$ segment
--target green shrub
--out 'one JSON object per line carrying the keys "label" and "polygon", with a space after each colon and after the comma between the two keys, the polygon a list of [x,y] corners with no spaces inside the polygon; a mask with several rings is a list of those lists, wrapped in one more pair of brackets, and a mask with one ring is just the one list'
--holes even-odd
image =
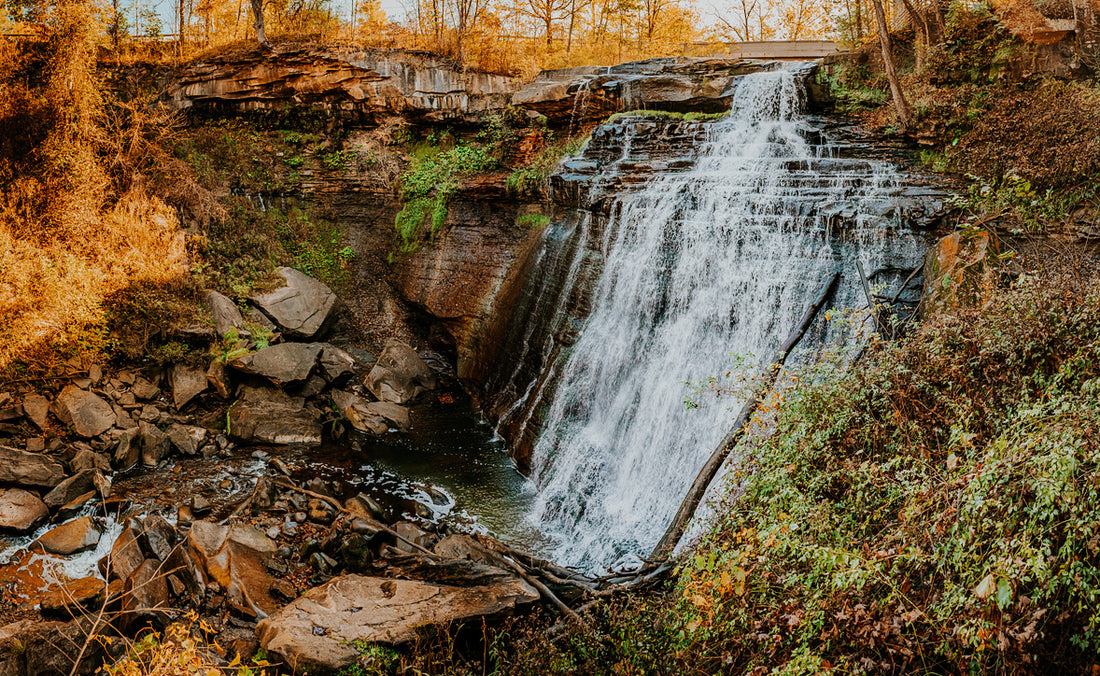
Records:
{"label": "green shrub", "polygon": [[400,179],[400,189],[404,205],[395,218],[395,228],[400,240],[399,250],[404,254],[417,249],[426,229],[430,238],[444,225],[449,200],[457,191],[462,177],[496,167],[497,161],[484,147],[460,144],[446,150],[431,144],[423,144],[413,149],[410,154],[410,167]]}
{"label": "green shrub", "polygon": [[581,153],[589,140],[589,136],[579,136],[562,140],[548,145],[527,165],[515,169],[506,180],[506,185],[511,191],[519,193],[534,191],[543,185],[547,179],[558,167],[563,159]]}

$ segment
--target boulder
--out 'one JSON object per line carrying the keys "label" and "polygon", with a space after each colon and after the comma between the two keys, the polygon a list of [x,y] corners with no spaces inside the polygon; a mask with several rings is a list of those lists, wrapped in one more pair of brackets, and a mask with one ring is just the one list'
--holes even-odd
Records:
{"label": "boulder", "polygon": [[353,375],[356,359],[349,353],[328,343],[321,344],[322,350],[319,363],[320,372],[325,381],[333,385],[337,385]]}
{"label": "boulder", "polygon": [[106,584],[104,580],[94,577],[86,577],[73,580],[69,580],[46,591],[39,600],[43,612],[68,615],[78,613],[81,606],[89,606],[101,599],[106,591]]}
{"label": "boulder", "polygon": [[304,399],[291,396],[277,389],[243,386],[239,398],[229,409],[229,433],[237,439],[283,445],[288,444],[319,445],[322,440],[322,431],[318,412],[305,406]]}
{"label": "boulder", "polygon": [[986,231],[957,231],[941,239],[928,251],[924,269],[925,285],[923,299],[923,311],[927,316],[970,307],[981,307],[989,300],[996,286],[999,261],[996,240]]}
{"label": "boulder", "polygon": [[133,522],[129,521],[125,526],[115,541],[107,561],[106,578],[113,580],[126,581],[146,561],[140,545],[139,535],[136,531]]}
{"label": "boulder", "polygon": [[[5,676],[77,674],[89,676],[99,670],[106,658],[103,641],[85,641],[92,632],[93,618],[89,616],[75,619],[69,622],[45,621],[34,619],[20,621],[0,627],[0,673]],[[74,663],[81,646],[87,644],[87,648],[82,654],[80,663],[74,670]]]}
{"label": "boulder", "polygon": [[351,666],[358,656],[356,642],[399,644],[416,639],[418,626],[430,624],[443,624],[512,611],[516,606],[536,601],[540,594],[529,584],[515,577],[480,586],[466,587],[356,575],[343,575],[311,590],[275,614],[260,622],[256,629],[262,648],[283,658],[293,671],[302,671],[315,669],[337,671]]}
{"label": "boulder", "polygon": [[119,440],[114,452],[114,462],[116,467],[120,470],[126,470],[135,465],[140,459],[141,452],[139,434],[139,427],[124,430],[119,436]]}
{"label": "boulder", "polygon": [[78,435],[87,438],[94,437],[110,429],[116,423],[116,416],[109,403],[94,393],[69,385],[64,388],[53,404],[55,415]]}
{"label": "boulder", "polygon": [[292,268],[280,267],[277,272],[286,280],[286,285],[269,293],[254,296],[249,300],[272,321],[278,329],[291,337],[308,340],[323,333],[335,320],[337,297],[328,286]]}
{"label": "boulder", "polygon": [[61,482],[42,498],[49,509],[55,510],[73,501],[89,491],[100,491],[97,482],[97,475],[102,476],[98,470],[88,469],[79,472]]}
{"label": "boulder", "polygon": [[36,495],[24,490],[11,488],[9,489],[0,489],[0,531],[23,533],[31,530],[49,516],[49,509]]}
{"label": "boulder", "polygon": [[36,394],[31,394],[24,398],[23,403],[23,407],[26,417],[30,419],[32,423],[40,429],[45,429],[48,421],[48,415],[50,406],[49,401],[46,397]]}
{"label": "boulder", "polygon": [[176,408],[180,409],[197,396],[206,390],[208,385],[205,371],[201,369],[184,365],[175,365],[171,371],[171,384],[173,395],[173,402]]}
{"label": "boulder", "polygon": [[216,291],[210,290],[204,294],[203,301],[212,317],[218,336],[223,338],[231,329],[237,329],[239,336],[244,320],[236,304],[226,296]]}
{"label": "boulder", "polygon": [[189,456],[196,455],[206,440],[207,432],[206,428],[176,423],[172,423],[166,431],[167,436],[171,443],[181,454]]}
{"label": "boulder", "polygon": [[404,343],[395,339],[389,339],[375,365],[367,376],[365,383],[368,390],[381,401],[402,404],[408,403],[423,393],[436,389],[439,385],[435,375],[414,349]]}
{"label": "boulder", "polygon": [[48,456],[36,453],[27,452],[5,446],[0,446],[0,483],[29,487],[51,488],[61,482],[65,475],[63,468],[60,464]]}
{"label": "boulder", "polygon": [[70,462],[70,467],[73,472],[80,472],[89,469],[97,469],[103,472],[110,472],[111,468],[110,463],[106,456],[94,452],[88,449],[80,449]]}
{"label": "boulder", "polygon": [[140,447],[142,464],[149,467],[155,467],[168,455],[171,445],[170,437],[151,423],[142,421],[139,425]]}
{"label": "boulder", "polygon": [[48,553],[66,556],[89,548],[98,544],[103,530],[92,516],[84,516],[65,523],[48,531],[38,538],[32,546],[40,547]]}
{"label": "boulder", "polygon": [[232,361],[229,365],[236,370],[265,378],[278,387],[298,384],[307,380],[315,367],[322,352],[322,344],[292,343],[281,343],[246,355]]}
{"label": "boulder", "polygon": [[266,617],[277,609],[279,604],[270,595],[273,582],[267,572],[266,563],[277,549],[276,543],[254,527],[240,524],[225,526],[205,521],[194,521],[187,537],[188,548],[199,569],[199,576],[206,584],[215,583],[223,589],[231,606],[245,615],[261,618]]}
{"label": "boulder", "polygon": [[224,363],[219,359],[215,359],[211,363],[207,370],[206,375],[207,381],[221,399],[229,399],[231,395],[231,383]]}
{"label": "boulder", "polygon": [[154,384],[146,378],[137,376],[131,386],[130,391],[136,399],[149,400],[157,399],[160,393],[160,389]]}
{"label": "boulder", "polygon": [[169,593],[166,570],[162,570],[161,562],[151,559],[145,559],[126,580],[124,587],[124,594],[122,602],[122,609],[125,613],[123,623],[131,626],[140,619],[168,611]]}
{"label": "boulder", "polygon": [[336,407],[357,430],[374,434],[382,434],[388,431],[392,426],[402,430],[407,430],[410,423],[409,411],[406,407],[388,402],[369,402],[353,394],[341,391],[333,391],[333,399]]}

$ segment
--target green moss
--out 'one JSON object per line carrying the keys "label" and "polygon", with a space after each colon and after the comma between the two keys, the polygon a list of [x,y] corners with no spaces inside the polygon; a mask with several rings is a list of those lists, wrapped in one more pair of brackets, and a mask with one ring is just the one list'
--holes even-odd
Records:
{"label": "green moss", "polygon": [[651,118],[676,120],[691,121],[713,121],[722,119],[728,116],[728,111],[715,113],[700,113],[696,112],[686,113],[658,110],[637,109],[637,110],[626,111],[613,114],[607,120],[608,123],[624,117],[633,116],[639,116]]}
{"label": "green moss", "polygon": [[515,169],[506,180],[507,187],[513,192],[522,193],[537,190],[558,167],[562,159],[581,153],[588,142],[589,136],[585,135],[566,139],[547,145],[529,164]]}

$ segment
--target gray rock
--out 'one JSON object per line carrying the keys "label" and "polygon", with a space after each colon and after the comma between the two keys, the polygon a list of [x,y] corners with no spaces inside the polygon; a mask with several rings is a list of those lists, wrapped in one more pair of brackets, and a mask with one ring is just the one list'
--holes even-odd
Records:
{"label": "gray rock", "polygon": [[89,469],[97,469],[103,472],[110,472],[111,468],[109,460],[104,456],[88,449],[80,449],[70,463],[70,467],[73,472],[80,472]]}
{"label": "gray rock", "polygon": [[[356,575],[344,575],[309,591],[277,613],[260,622],[256,629],[262,648],[283,658],[293,671],[313,670],[337,671],[351,666],[358,657],[356,642],[398,644],[416,639],[418,626],[444,624],[513,611],[516,606],[537,601],[539,593],[525,581],[512,577],[477,586],[465,587]],[[315,631],[315,627],[322,627],[325,631]]]}
{"label": "gray rock", "polygon": [[149,467],[156,467],[168,454],[171,442],[168,435],[152,424],[147,422],[141,422],[139,428],[141,455],[142,464]]}
{"label": "gray rock", "polygon": [[[204,294],[203,301],[210,313],[214,322],[215,328],[219,337],[224,337],[232,329],[237,329],[239,336],[244,321],[242,315],[234,302],[219,292],[211,290]],[[245,332],[242,337],[247,337],[249,333]]]}
{"label": "gray rock", "polygon": [[71,385],[63,389],[53,405],[55,414],[78,435],[87,438],[94,437],[110,429],[116,421],[116,416],[107,401],[95,394]]}
{"label": "gray rock", "polygon": [[279,390],[268,388],[245,387],[241,387],[240,398],[229,409],[229,433],[236,438],[247,441],[256,441],[281,445],[289,444],[318,445],[322,442],[322,431],[318,412],[305,406],[304,399],[291,396]]}
{"label": "gray rock", "polygon": [[244,356],[231,362],[230,367],[248,374],[263,377],[280,387],[301,383],[307,380],[315,367],[322,352],[322,344],[290,343],[283,343],[262,349]]}
{"label": "gray rock", "polygon": [[377,362],[368,375],[365,382],[367,388],[381,401],[402,404],[408,403],[423,393],[436,389],[439,385],[435,375],[413,348],[395,339],[389,339]]}
{"label": "gray rock", "polygon": [[120,470],[125,470],[135,465],[140,459],[141,451],[139,437],[139,428],[135,427],[124,431],[119,436],[119,440],[114,452],[114,460],[116,467]]}
{"label": "gray rock", "polygon": [[30,419],[32,423],[40,429],[45,429],[48,421],[48,414],[50,405],[48,399],[42,395],[32,394],[24,398],[23,403],[24,414]]}
{"label": "gray rock", "polygon": [[357,430],[378,435],[386,433],[392,426],[402,430],[408,429],[410,423],[409,412],[406,407],[386,402],[369,402],[353,394],[337,390],[333,394],[333,399],[337,408]]}
{"label": "gray rock", "polygon": [[98,470],[91,469],[80,472],[62,481],[48,493],[44,496],[43,501],[49,509],[55,510],[71,502],[89,491],[98,490],[95,480]]}
{"label": "gray rock", "polygon": [[205,370],[183,365],[177,365],[172,368],[171,375],[171,383],[173,394],[173,402],[176,408],[180,409],[208,388]]}
{"label": "gray rock", "polygon": [[354,374],[355,358],[348,352],[324,342],[319,363],[321,374],[329,384],[338,385]]}
{"label": "gray rock", "polygon": [[207,429],[200,427],[174,423],[165,430],[171,443],[180,453],[189,456],[196,455],[207,439]]}
{"label": "gray rock", "polygon": [[301,339],[310,339],[322,333],[334,322],[337,298],[331,289],[322,283],[292,268],[282,267],[277,270],[286,281],[286,286],[269,293],[252,297],[250,301],[257,307],[283,332],[290,336]]}
{"label": "gray rock", "polygon": [[19,489],[0,489],[0,531],[23,533],[31,530],[49,516],[49,509],[35,494]]}
{"label": "gray rock", "polygon": [[157,398],[160,394],[160,389],[150,381],[143,377],[139,376],[135,378],[130,391],[135,398],[145,400],[152,400]]}
{"label": "gray rock", "polygon": [[84,516],[58,526],[48,531],[38,538],[34,544],[49,553],[66,556],[93,547],[99,543],[102,531],[96,520],[89,516]]}
{"label": "gray rock", "polygon": [[29,487],[52,488],[62,481],[65,476],[64,468],[49,456],[23,451],[5,446],[0,446],[0,483]]}

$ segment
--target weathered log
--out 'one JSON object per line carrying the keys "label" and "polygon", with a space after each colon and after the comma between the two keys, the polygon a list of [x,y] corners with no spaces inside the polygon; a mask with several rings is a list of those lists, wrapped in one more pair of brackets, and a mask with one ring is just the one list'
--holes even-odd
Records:
{"label": "weathered log", "polygon": [[668,528],[648,558],[650,564],[639,570],[639,575],[648,572],[665,561],[681,538],[689,521],[694,515],[708,488],[729,454],[744,435],[747,425],[755,411],[775,382],[782,367],[791,351],[804,336],[818,313],[837,286],[840,276],[839,272],[832,275],[822,289],[817,299],[804,315],[796,328],[779,350],[771,364],[765,368],[765,378],[754,394],[742,408],[731,430],[720,443],[700,471]]}

